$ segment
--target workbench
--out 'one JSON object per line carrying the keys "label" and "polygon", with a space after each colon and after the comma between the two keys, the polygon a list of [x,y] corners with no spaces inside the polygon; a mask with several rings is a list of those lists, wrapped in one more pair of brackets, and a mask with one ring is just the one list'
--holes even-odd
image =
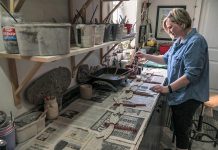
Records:
{"label": "workbench", "polygon": [[[166,98],[157,93],[155,93],[149,90],[155,84],[133,81],[126,87],[124,87],[117,92],[112,93],[107,99],[100,103],[79,98],[61,111],[59,117],[47,126],[46,128],[33,138],[18,148],[16,149],[32,149],[30,150],[39,149],[45,150],[54,149],[82,149],[86,150],[105,149],[120,149],[125,150],[146,149],[146,150],[150,149],[154,150],[159,148],[159,144],[158,144],[161,133],[161,123],[163,119],[163,103],[165,102]],[[154,81],[164,83],[166,76],[166,69],[143,68],[142,75],[147,76]],[[144,88],[146,92],[152,94],[149,96],[143,96],[134,94],[130,97],[129,93],[125,93],[127,89],[131,89],[133,87]],[[116,99],[121,99],[137,104],[144,104],[146,105],[132,107],[124,106],[114,105]]]}

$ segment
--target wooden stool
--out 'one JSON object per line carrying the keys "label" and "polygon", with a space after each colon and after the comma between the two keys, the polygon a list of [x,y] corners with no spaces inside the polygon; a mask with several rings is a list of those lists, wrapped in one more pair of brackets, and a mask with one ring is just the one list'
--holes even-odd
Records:
{"label": "wooden stool", "polygon": [[[218,93],[210,93],[210,96],[209,101],[206,102],[202,104],[201,111],[199,115],[199,119],[197,120],[193,120],[193,128],[191,132],[191,139],[190,148],[192,144],[192,140],[194,140],[202,142],[212,142],[215,148],[218,143],[218,127],[215,126],[208,121],[206,119],[209,115],[211,119],[213,116],[213,109],[218,106]],[[209,114],[205,115],[205,108],[209,108]],[[212,135],[208,133],[214,132],[214,136],[210,136]]]}
{"label": "wooden stool", "polygon": [[204,103],[205,107],[205,115],[207,115],[211,117],[213,117],[213,109],[216,107],[218,107],[218,93],[210,93],[210,96],[209,101],[208,101]]}

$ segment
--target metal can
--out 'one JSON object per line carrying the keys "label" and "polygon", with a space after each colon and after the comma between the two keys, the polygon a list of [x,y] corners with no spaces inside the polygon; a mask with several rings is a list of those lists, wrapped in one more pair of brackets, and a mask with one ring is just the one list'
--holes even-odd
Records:
{"label": "metal can", "polygon": [[1,139],[0,140],[0,150],[6,150],[7,142],[5,140]]}

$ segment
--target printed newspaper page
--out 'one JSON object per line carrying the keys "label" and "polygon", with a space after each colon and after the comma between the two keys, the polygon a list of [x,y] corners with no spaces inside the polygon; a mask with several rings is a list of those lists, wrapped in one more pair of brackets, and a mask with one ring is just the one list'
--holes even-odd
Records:
{"label": "printed newspaper page", "polygon": [[113,98],[115,97],[119,97],[123,92],[124,91],[120,89],[119,91],[115,93],[113,92],[110,93],[110,96],[105,99],[101,102],[89,100],[82,99],[78,99],[77,102],[84,103],[82,104],[94,105],[97,107],[100,107],[105,109],[112,105],[114,102]]}
{"label": "printed newspaper page", "polygon": [[[140,136],[145,128],[149,117],[144,118],[126,115],[121,115],[113,131],[109,137],[109,139],[119,140],[120,141],[132,144],[136,144]],[[110,118],[113,113],[114,112],[107,111],[91,128],[91,130],[98,132],[101,132],[107,128],[106,124],[109,122],[110,122]]]}
{"label": "printed newspaper page", "polygon": [[86,105],[77,101],[73,103],[61,112],[57,120],[54,121],[58,122],[65,123],[65,124],[78,126],[80,127],[89,128],[104,114],[106,110],[102,108],[98,107],[97,107],[94,105]]}
{"label": "printed newspaper page", "polygon": [[87,146],[83,149],[86,150],[133,150],[135,149],[135,145],[122,142],[115,140],[107,139],[105,140],[104,141],[102,137],[101,139],[94,138],[86,145]]}
{"label": "printed newspaper page", "polygon": [[86,145],[91,139],[95,138],[95,135],[89,131],[85,129],[72,127],[73,126],[67,127],[69,126],[59,123],[57,123],[53,122],[35,137],[30,141],[21,147],[20,150],[50,150],[54,149],[55,150],[60,150],[64,149],[68,150],[83,149]]}

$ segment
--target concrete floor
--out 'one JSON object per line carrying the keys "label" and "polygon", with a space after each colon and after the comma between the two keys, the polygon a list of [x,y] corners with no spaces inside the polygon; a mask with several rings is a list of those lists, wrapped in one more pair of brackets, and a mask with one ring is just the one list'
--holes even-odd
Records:
{"label": "concrete floor", "polygon": [[[169,149],[167,148],[174,150],[176,149],[176,147],[174,143],[172,143],[172,132],[169,128],[165,127],[163,129],[163,134],[161,140],[161,150],[165,149],[163,148]],[[218,144],[217,147],[214,148],[212,143],[206,143],[193,141],[193,143],[191,149],[192,150],[218,150]]]}

